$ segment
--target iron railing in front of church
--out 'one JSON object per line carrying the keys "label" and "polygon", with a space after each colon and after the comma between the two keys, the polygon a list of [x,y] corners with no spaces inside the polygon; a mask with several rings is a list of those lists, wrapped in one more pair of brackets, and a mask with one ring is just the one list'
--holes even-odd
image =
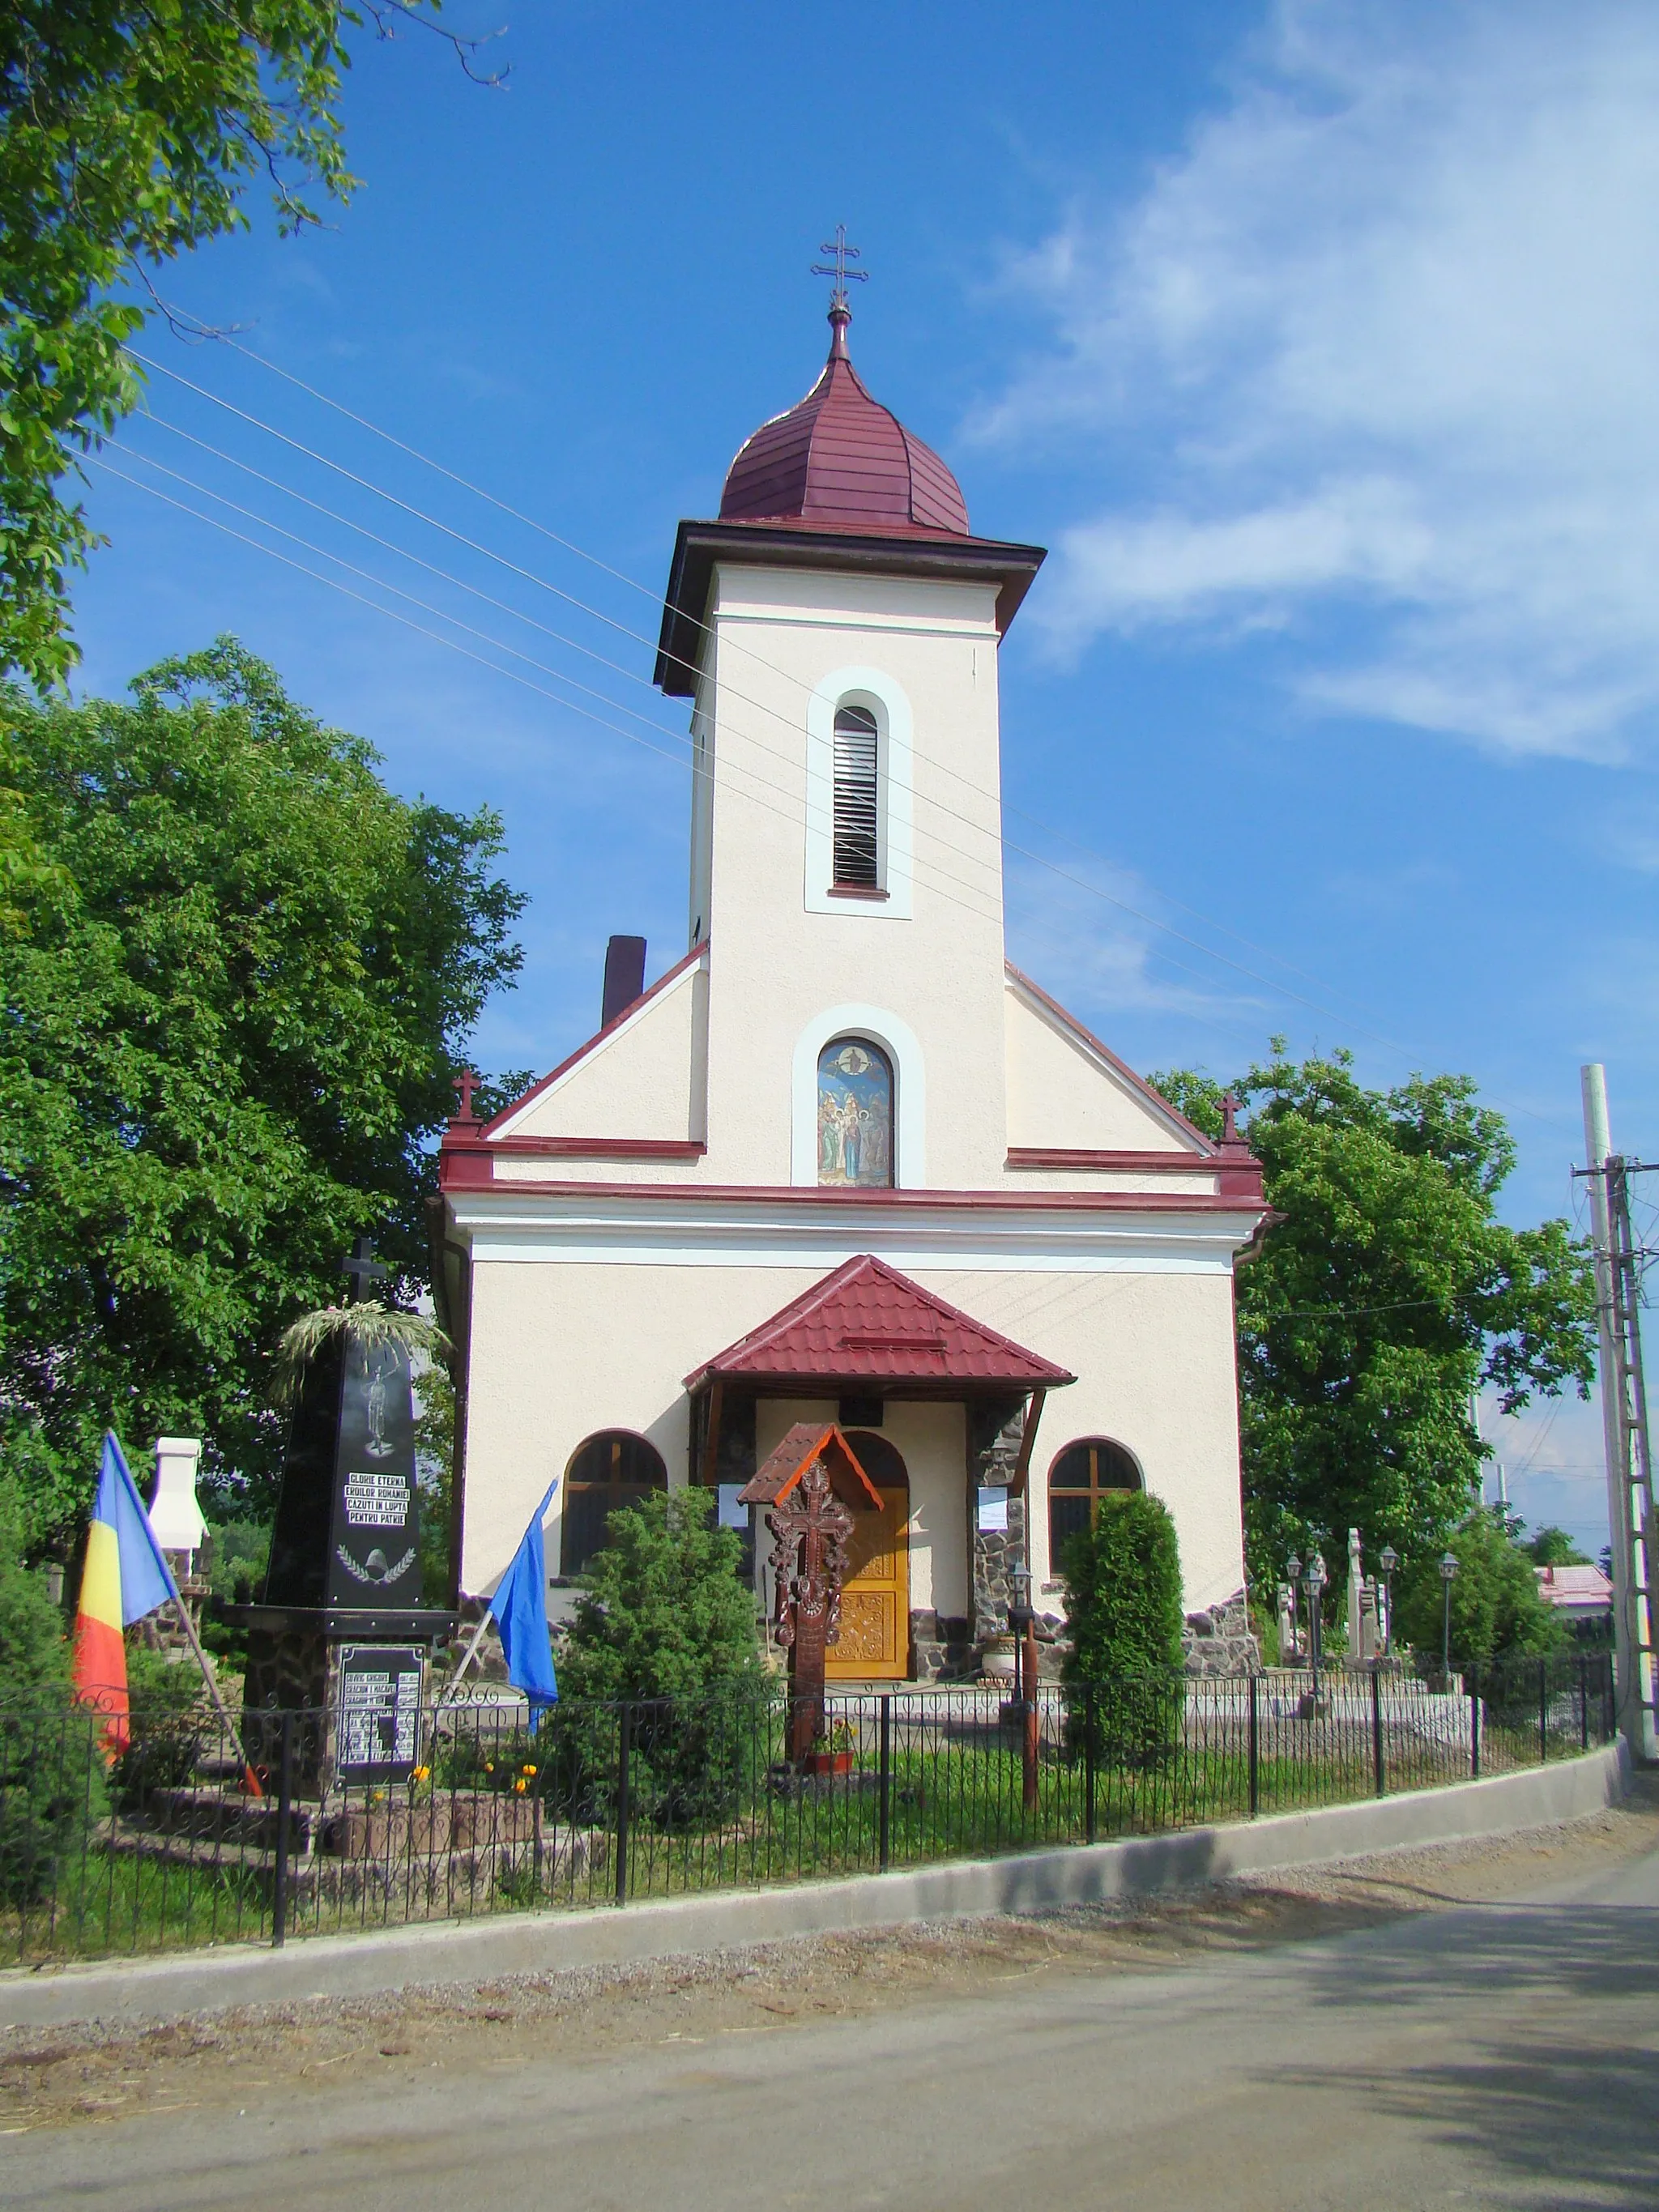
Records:
{"label": "iron railing in front of church", "polygon": [[86,1711],[0,1700],[0,1964],[404,1924],[514,1909],[625,1905],[646,1898],[842,1875],[1182,1829],[1459,1781],[1586,1751],[1614,1733],[1610,1658],[1588,1651],[1454,1674],[1449,1684],[1384,1674],[1292,1674],[1042,1686],[1033,1717],[1005,1687],[847,1689],[829,1695],[814,1772],[788,1763],[784,1692],[557,1705],[532,1733],[524,1707],[495,1701],[431,1706],[419,1713],[413,1771],[392,1778],[337,1778],[324,1715],[308,1711],[254,1717],[243,1740],[264,1795],[251,1793],[238,1745],[198,1705],[134,1715],[130,1744],[114,1758]]}

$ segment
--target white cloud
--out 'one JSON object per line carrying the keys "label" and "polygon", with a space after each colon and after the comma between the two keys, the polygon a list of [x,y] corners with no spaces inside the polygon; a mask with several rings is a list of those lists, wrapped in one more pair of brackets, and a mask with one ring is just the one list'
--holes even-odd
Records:
{"label": "white cloud", "polygon": [[1065,534],[1045,618],[1073,649],[1099,632],[1184,628],[1226,640],[1267,624],[1290,631],[1299,689],[1319,707],[1455,732],[1508,750],[1612,757],[1629,748],[1659,697],[1659,11],[1605,1],[1484,0],[1456,7],[1286,0],[1221,112],[1201,122],[1135,204],[1108,219],[1078,210],[1012,272],[1056,334],[978,427],[997,441],[1060,450],[1112,486],[1111,502]]}

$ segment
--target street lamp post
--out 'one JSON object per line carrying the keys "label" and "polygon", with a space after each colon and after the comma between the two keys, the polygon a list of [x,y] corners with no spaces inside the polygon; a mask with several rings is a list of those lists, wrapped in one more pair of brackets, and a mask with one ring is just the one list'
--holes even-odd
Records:
{"label": "street lamp post", "polygon": [[1010,1627],[1016,1638],[1018,1699],[1022,1733],[1023,1802],[1025,1811],[1036,1810],[1039,1798],[1039,1760],[1040,1709],[1037,1692],[1038,1658],[1036,1634],[1036,1614],[1031,1603],[1032,1579],[1028,1567],[1017,1568],[1011,1578],[1012,1600],[1009,1611]]}
{"label": "street lamp post", "polygon": [[1443,1555],[1439,1564],[1439,1571],[1443,1582],[1443,1676],[1449,1690],[1449,1656],[1450,1607],[1452,1583],[1459,1570],[1459,1563],[1455,1556],[1449,1551]]}
{"label": "street lamp post", "polygon": [[1322,1554],[1316,1551],[1307,1565],[1306,1574],[1309,1598],[1311,1689],[1316,1711],[1319,1691],[1319,1672],[1322,1652],[1322,1635],[1321,1600],[1328,1578],[1326,1565]]}
{"label": "street lamp post", "polygon": [[1381,1553],[1380,1561],[1383,1593],[1383,1656],[1385,1659],[1392,1656],[1392,1580],[1400,1563],[1398,1553],[1389,1545]]}

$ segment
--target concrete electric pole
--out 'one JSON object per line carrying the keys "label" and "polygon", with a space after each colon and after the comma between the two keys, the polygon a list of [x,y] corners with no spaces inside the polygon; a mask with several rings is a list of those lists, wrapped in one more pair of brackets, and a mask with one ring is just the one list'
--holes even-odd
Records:
{"label": "concrete electric pole", "polygon": [[1597,1298],[1599,1365],[1610,1531],[1620,1727],[1635,1759],[1650,1760],[1659,1755],[1659,1729],[1656,1720],[1656,1675],[1648,1564],[1657,1550],[1639,1323],[1640,1269],[1629,1219],[1628,1176],[1643,1167],[1612,1152],[1604,1067],[1592,1063],[1580,1070],[1588,1166],[1574,1172],[1587,1182],[1589,1192]]}

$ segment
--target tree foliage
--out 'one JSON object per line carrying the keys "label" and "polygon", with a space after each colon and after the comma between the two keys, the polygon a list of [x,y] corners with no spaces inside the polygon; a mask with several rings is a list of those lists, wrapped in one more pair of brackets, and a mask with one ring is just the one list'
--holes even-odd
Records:
{"label": "tree foliage", "polygon": [[15,668],[41,686],[62,678],[75,656],[65,630],[66,574],[96,541],[80,501],[64,498],[60,482],[76,455],[94,447],[136,403],[139,374],[125,345],[141,328],[155,297],[149,275],[180,252],[247,225],[247,189],[262,180],[286,232],[318,221],[320,204],[346,199],[353,185],[341,141],[338,111],[348,32],[367,18],[385,34],[399,16],[419,21],[421,0],[365,0],[361,12],[338,0],[15,0],[0,13],[0,669]]}
{"label": "tree foliage", "polygon": [[491,870],[502,842],[498,818],[403,801],[380,781],[371,747],[325,726],[288,698],[273,672],[228,640],[205,653],[162,665],[136,681],[130,702],[33,703],[15,690],[0,696],[15,782],[51,873],[0,950],[0,1446],[23,1479],[33,1541],[64,1522],[79,1503],[101,1432],[202,1434],[209,1481],[232,1468],[252,1480],[251,1510],[267,1504],[282,1437],[263,1379],[284,1324],[337,1293],[339,1255],[363,1229],[379,1235],[404,1298],[425,1279],[431,1139],[452,1109],[451,1071],[489,994],[517,971],[512,924],[523,902]]}
{"label": "tree foliage", "polygon": [[[1484,1448],[1470,1419],[1471,1393],[1492,1386],[1506,1413],[1574,1385],[1584,1395],[1593,1369],[1594,1280],[1589,1255],[1559,1218],[1518,1230],[1498,1219],[1495,1201],[1514,1162],[1514,1146],[1501,1115],[1479,1104],[1469,1078],[1418,1076],[1386,1093],[1361,1086],[1346,1052],[1293,1064],[1275,1040],[1273,1056],[1232,1086],[1249,1113],[1243,1131],[1264,1168],[1267,1200],[1279,1217],[1237,1277],[1237,1302],[1246,1529],[1253,1581],[1270,1583],[1291,1552],[1340,1553],[1349,1526],[1361,1528],[1373,1556],[1389,1543],[1409,1562],[1437,1554],[1478,1496]],[[1213,1136],[1220,1133],[1222,1086],[1203,1077],[1176,1073],[1152,1079],[1165,1097]]]}
{"label": "tree foliage", "polygon": [[[1477,1508],[1451,1534],[1445,1547],[1459,1564],[1450,1586],[1450,1652],[1454,1663],[1535,1656],[1559,1650],[1567,1640],[1565,1627],[1539,1593],[1533,1560],[1510,1538],[1492,1513]],[[1398,1597],[1397,1621],[1406,1638],[1423,1659],[1437,1661],[1442,1650],[1445,1623],[1445,1587],[1435,1554],[1409,1564]]]}
{"label": "tree foliage", "polygon": [[1516,1522],[1513,1533],[1527,1554],[1536,1566],[1590,1565],[1589,1557],[1577,1546],[1566,1530],[1553,1524],[1544,1524],[1529,1538],[1522,1540],[1522,1523]]}

